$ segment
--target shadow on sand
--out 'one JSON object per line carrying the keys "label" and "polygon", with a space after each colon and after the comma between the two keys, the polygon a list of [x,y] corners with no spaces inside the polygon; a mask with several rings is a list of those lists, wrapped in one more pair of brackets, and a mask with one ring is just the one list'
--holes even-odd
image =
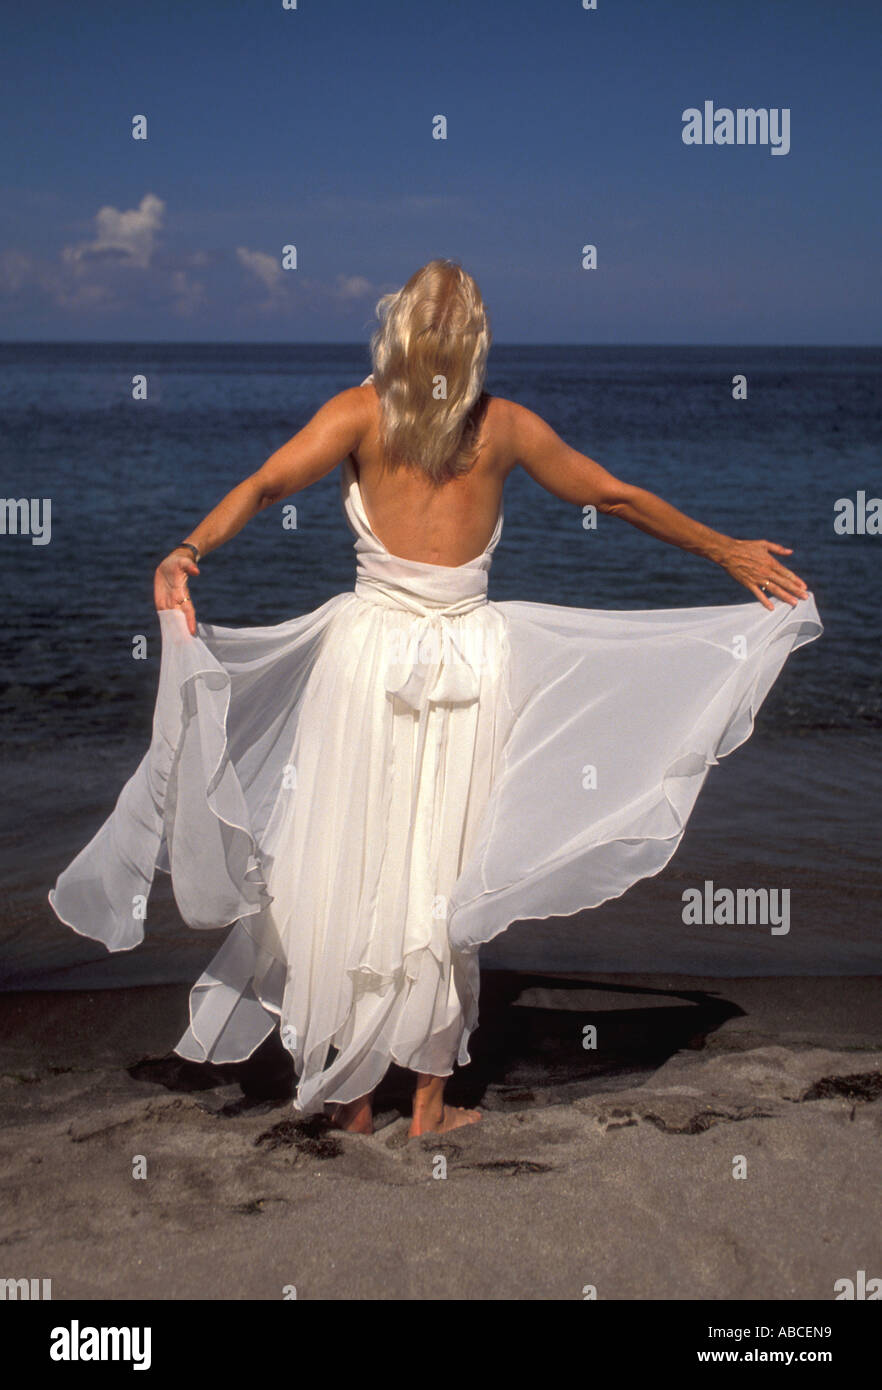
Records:
{"label": "shadow on sand", "polygon": [[[621,1090],[645,1080],[679,1050],[702,1050],[709,1034],[744,1011],[726,999],[700,990],[667,989],[593,982],[591,976],[484,971],[481,978],[480,1025],[470,1040],[471,1065],[453,1073],[445,1094],[451,1104],[495,1110],[555,1104],[603,1091]],[[192,1063],[171,1054],[162,1058],[145,1058],[128,1069],[131,1076],[179,1092],[211,1091],[237,1084],[242,1096],[226,1099],[220,1110],[228,1115],[292,1099],[296,1087],[293,1064],[276,1030],[246,1062],[219,1065]],[[375,1108],[378,1127],[410,1113],[413,1075],[393,1065],[376,1091]],[[584,1031],[592,1024],[596,1030],[596,1041]]]}

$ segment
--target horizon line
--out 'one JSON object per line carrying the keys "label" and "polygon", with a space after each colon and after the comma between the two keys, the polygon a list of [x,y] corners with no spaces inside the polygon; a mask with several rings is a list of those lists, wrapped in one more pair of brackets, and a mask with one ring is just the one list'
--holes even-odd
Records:
{"label": "horizon line", "polygon": [[[157,346],[212,347],[224,346],[293,348],[308,347],[321,348],[340,347],[370,351],[366,340],[293,340],[232,338],[228,339],[168,339],[72,338],[26,338],[22,339],[0,339],[0,347],[45,346],[110,346],[143,347]],[[590,342],[563,339],[536,341],[495,341],[490,347],[512,348],[568,347],[581,348],[635,348],[639,347],[702,348],[853,348],[881,348],[882,342],[843,342],[833,341],[811,342],[692,341],[686,342],[652,341],[605,341]]]}

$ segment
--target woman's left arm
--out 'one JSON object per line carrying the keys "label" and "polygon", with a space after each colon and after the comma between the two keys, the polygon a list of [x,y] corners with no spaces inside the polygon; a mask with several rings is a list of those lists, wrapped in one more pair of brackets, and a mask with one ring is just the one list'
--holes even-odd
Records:
{"label": "woman's left arm", "polygon": [[794,606],[809,593],[802,579],[776,559],[776,555],[790,555],[792,550],[782,545],[764,540],[737,540],[699,523],[651,492],[618,479],[596,461],[565,443],[542,417],[513,402],[504,402],[504,425],[511,454],[536,482],[558,497],[581,506],[592,505],[605,514],[618,516],[654,537],[716,562],[750,591],[768,610],[774,607],[769,594]]}

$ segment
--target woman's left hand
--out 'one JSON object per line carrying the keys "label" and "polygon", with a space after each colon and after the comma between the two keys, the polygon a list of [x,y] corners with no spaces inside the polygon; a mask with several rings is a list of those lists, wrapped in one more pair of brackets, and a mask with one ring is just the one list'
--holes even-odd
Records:
{"label": "woman's left hand", "polygon": [[767,609],[771,610],[775,607],[771,600],[774,596],[793,606],[808,596],[809,591],[801,578],[777,560],[774,555],[792,555],[792,549],[764,540],[733,540],[721,564],[733,578],[750,590]]}

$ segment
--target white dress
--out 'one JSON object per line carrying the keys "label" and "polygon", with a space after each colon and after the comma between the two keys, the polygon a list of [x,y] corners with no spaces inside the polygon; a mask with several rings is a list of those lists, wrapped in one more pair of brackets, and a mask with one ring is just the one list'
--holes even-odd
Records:
{"label": "white dress", "polygon": [[106,822],[58,879],[48,899],[62,922],[118,952],[142,941],[147,900],[156,868],[169,872],[182,920],[195,929],[233,928],[191,993],[189,1028],[174,1050],[195,1061],[232,1062],[248,1057],[277,1025],[299,1075],[295,1108],[304,1115],[366,1094],[391,1064],[441,1076],[469,1061],[468,1040],[478,1021],[478,948],[515,921],[571,914],[597,905],[664,867],[674,853],[709,766],[749,737],[757,710],[791,650],[821,634],[813,598],[767,611],[759,603],[630,613],[487,599],[488,572],[502,529],[502,510],[486,551],[463,566],[437,566],[392,556],[369,526],[351,458],[341,466],[342,504],[356,541],[356,586],[312,612],[272,627],[233,629],[200,623],[194,638],[180,609],[160,612],[162,655],[151,745]]}

